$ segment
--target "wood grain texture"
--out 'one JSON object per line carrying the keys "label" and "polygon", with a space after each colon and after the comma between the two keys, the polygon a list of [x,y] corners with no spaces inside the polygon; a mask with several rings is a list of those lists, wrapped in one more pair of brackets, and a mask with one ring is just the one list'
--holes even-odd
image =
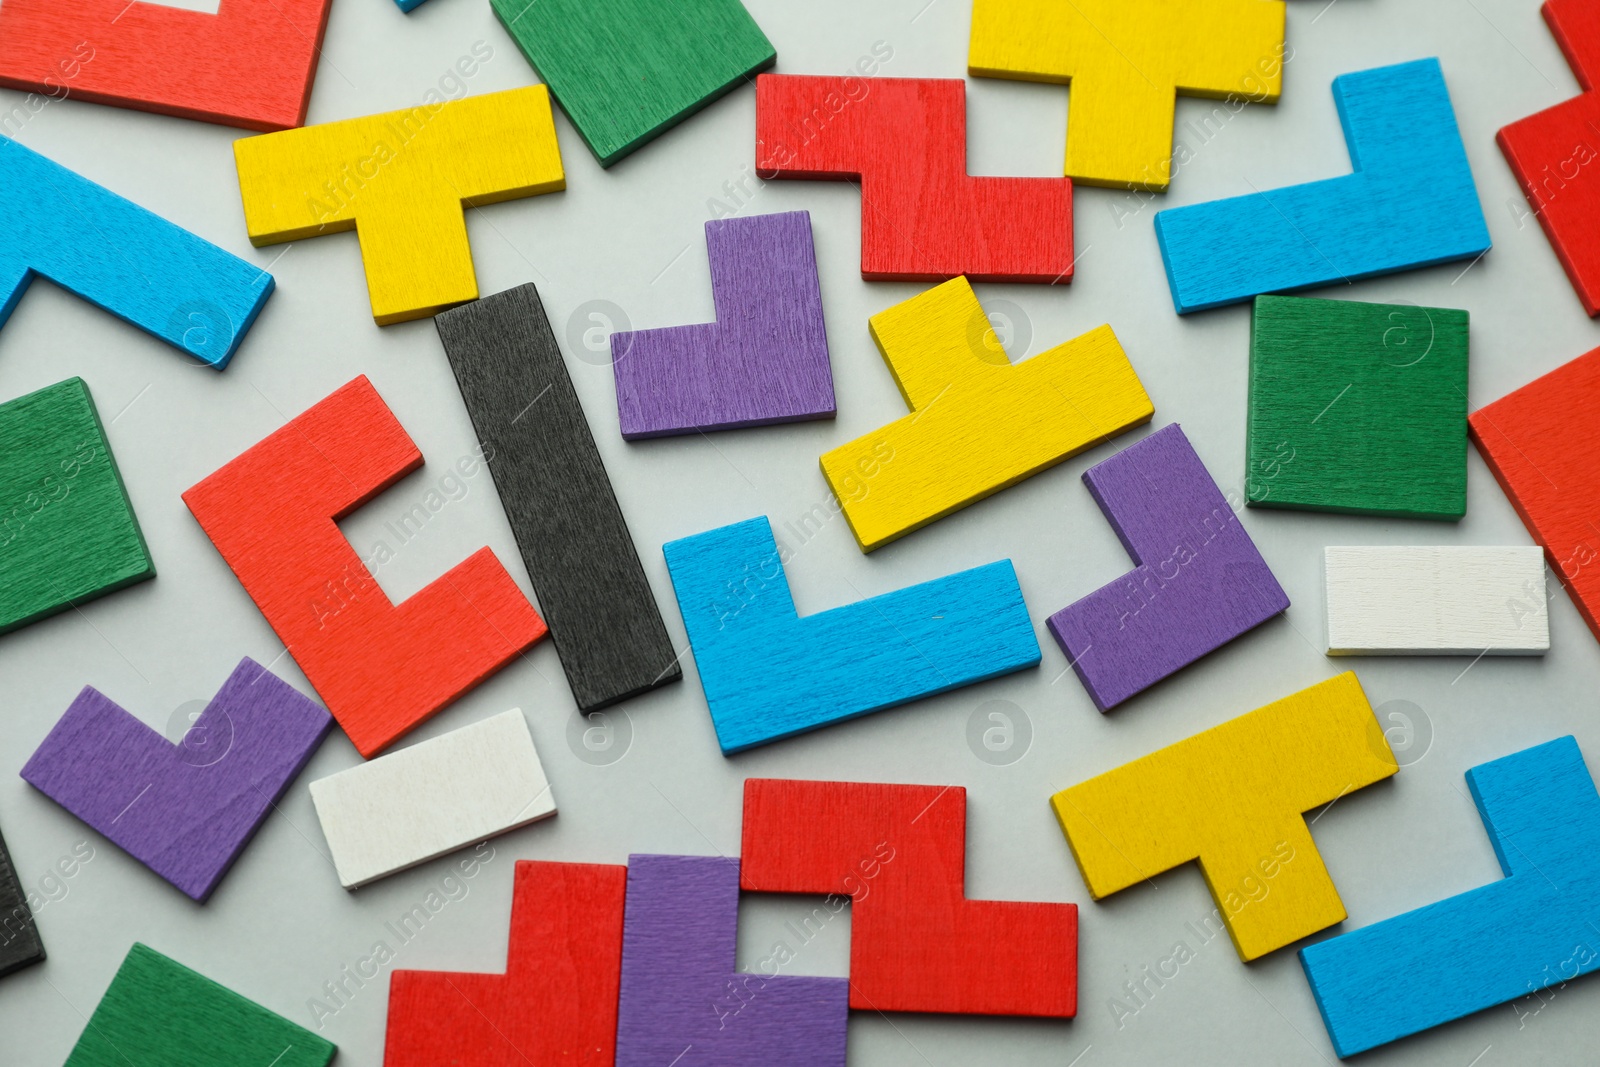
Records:
{"label": "wood grain texture", "polygon": [[6,0],[0,15],[0,86],[55,97],[65,97],[257,130],[278,130],[303,124],[332,0],[220,0],[215,14],[129,0]]}
{"label": "wood grain texture", "polygon": [[1544,549],[1550,568],[1557,574],[1592,632],[1600,640],[1600,523],[1600,349],[1593,350],[1471,414],[1468,427],[1477,448],[1537,544]]}
{"label": "wood grain texture", "polygon": [[506,970],[504,975],[397,970],[392,977],[383,1067],[438,1067],[447,1063],[475,1067],[523,1067],[561,1064],[570,1067],[612,1067],[614,1060],[626,873],[623,866],[518,861],[516,865]]}
{"label": "wood grain texture", "polygon": [[1241,960],[1251,961],[1343,920],[1347,914],[1301,814],[1396,773],[1398,767],[1356,676],[1346,672],[1054,795],[1052,805],[1092,897],[1100,899],[1196,860]]}
{"label": "wood grain texture", "polygon": [[862,202],[862,276],[870,280],[943,280],[964,274],[975,281],[1070,282],[1073,270],[1072,187],[1065,178],[975,177],[967,173],[965,82],[958,80],[761,75],[757,80],[756,168],[763,179],[845,180],[860,183]]}
{"label": "wood grain texture", "polygon": [[[967,71],[972,75],[1071,85],[1064,173],[1079,183],[1120,188],[1167,189],[1172,173],[1176,97],[1180,95],[1225,99],[1234,113],[1246,102],[1276,102],[1280,94],[1285,50],[1285,3],[1276,0],[974,0]],[[1204,122],[1231,119],[1231,114],[1215,108]]]}
{"label": "wood grain texture", "polygon": [[531,65],[545,81],[602,166],[610,166],[774,63],[776,51],[739,0],[677,0],[669,5],[645,0],[491,0],[494,10]]}
{"label": "wood grain texture", "polygon": [[1110,326],[1104,326],[1013,366],[966,278],[956,278],[871,317],[869,328],[912,413],[821,456],[821,468],[862,550],[868,552],[993,494],[1152,418],[1155,409]]}
{"label": "wood grain texture", "polygon": [[77,377],[0,404],[0,634],[155,576],[155,570],[87,385]]}
{"label": "wood grain texture", "polygon": [[849,997],[848,979],[783,975],[774,970],[741,973],[735,968],[741,867],[738,858],[632,855],[629,860],[617,1037],[617,1067],[746,1067],[751,1064],[783,1064],[789,1067],[845,1067]]}
{"label": "wood grain texture", "polygon": [[803,211],[708,221],[705,225],[716,322],[611,334],[610,339],[622,436],[633,439],[834,417],[834,390],[809,213]]}
{"label": "wood grain texture", "polygon": [[1543,554],[1539,547],[1420,546],[1346,547],[1325,548],[1328,655],[1541,655],[1550,648]]}
{"label": "wood grain texture", "polygon": [[528,284],[441,314],[435,321],[453,371],[519,547],[579,710],[586,713],[682,678],[682,669],[535,286]]}
{"label": "wood grain texture", "polygon": [[238,1067],[243,1064],[270,1064],[274,1067],[327,1067],[337,1050],[332,1043],[140,943],[134,943],[67,1060],[64,1067]]}
{"label": "wood grain texture", "polygon": [[206,901],[295,777],[302,771],[333,723],[327,712],[247,657],[236,668],[177,746],[90,686],[83,689],[21,771],[21,777],[196,901]]}
{"label": "wood grain texture", "polygon": [[1438,59],[1428,59],[1343,75],[1333,81],[1333,91],[1355,172],[1347,176],[1162,211],[1154,222],[1175,307],[1182,314],[1246,300],[1260,294],[1313,287],[1477,257],[1489,250],[1491,242]]}
{"label": "wood grain texture", "polygon": [[1285,297],[1258,296],[1253,310],[1247,438],[1247,499],[1250,506],[1456,520],[1466,513],[1469,314],[1463,310]]}
{"label": "wood grain texture", "polygon": [[463,210],[565,189],[564,172],[546,87],[532,86],[238,140],[234,150],[248,233],[253,244],[260,246],[357,229],[374,320],[380,325],[418,319],[479,296]]}
{"label": "wood grain texture", "polygon": [[[482,549],[398,606],[390,601],[336,523],[423,463],[421,454],[364,375],[353,380],[182,494],[188,507],[362,755],[368,758],[501,668],[545,634],[546,626],[489,548]],[[388,557],[375,552],[379,566]]]}
{"label": "wood grain texture", "polygon": [[1600,921],[1600,800],[1575,738],[1568,736],[1471,768],[1465,777],[1505,877],[1501,880],[1300,950],[1300,958],[1336,1052],[1343,1058],[1572,980],[1600,968],[1595,930]]}
{"label": "wood grain texture", "polygon": [[350,890],[485,839],[556,814],[555,801],[521,709],[510,710],[311,783],[310,792],[342,885]]}
{"label": "wood grain texture", "polygon": [[1001,561],[800,618],[788,588],[781,555],[767,518],[756,518],[667,543],[663,549],[719,743],[725,755],[1036,665],[1041,657],[1012,563]]}
{"label": "wood grain texture", "polygon": [[137,327],[220,370],[227,365],[275,286],[272,275],[8,138],[0,137],[0,196],[4,196],[0,225],[0,327],[6,322],[35,276],[40,275]]}
{"label": "wood grain texture", "polygon": [[1582,91],[1580,95],[1500,129],[1496,140],[1589,316],[1600,314],[1600,244],[1594,237],[1600,230],[1600,179],[1594,164],[1600,160],[1600,98],[1595,91],[1595,78],[1600,72],[1600,9],[1586,0],[1547,0],[1541,10]]}
{"label": "wood grain texture", "polygon": [[1179,426],[1173,423],[1085,472],[1082,479],[1136,565],[1133,571],[1051,615],[1046,623],[1099,710],[1108,710],[1289,608],[1288,598]]}
{"label": "wood grain texture", "polygon": [[1078,911],[1076,904],[971,900],[965,896],[966,792],[963,787],[750,779],[745,784],[740,885],[747,891],[839,895],[851,898],[850,1004],[856,1010],[1059,1017],[1076,1015]]}
{"label": "wood grain texture", "polygon": [[0,835],[0,978],[45,960],[46,953],[28,902],[28,893],[18,876],[3,837]]}

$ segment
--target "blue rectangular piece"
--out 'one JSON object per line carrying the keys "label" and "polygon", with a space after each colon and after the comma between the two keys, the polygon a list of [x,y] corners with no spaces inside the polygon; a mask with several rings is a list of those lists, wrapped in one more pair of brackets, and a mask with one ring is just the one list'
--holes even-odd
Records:
{"label": "blue rectangular piece", "polygon": [[1502,880],[1300,950],[1300,958],[1338,1056],[1346,1057],[1571,979],[1600,967],[1600,798],[1574,738],[1567,736],[1470,769],[1465,776],[1506,877]]}
{"label": "blue rectangular piece", "polygon": [[225,367],[275,286],[272,275],[11,140],[0,136],[0,327],[5,323],[36,273],[220,370]]}
{"label": "blue rectangular piece", "polygon": [[1355,172],[1348,176],[1163,211],[1156,215],[1155,226],[1176,310],[1182,314],[1246,300],[1260,294],[1308,288],[1479,256],[1492,246],[1438,59],[1428,59],[1339,76],[1332,86]]}
{"label": "blue rectangular piece", "polygon": [[727,755],[854,717],[1037,665],[1041,656],[1012,563],[1001,561],[799,619],[769,522],[763,516],[665,544],[664,552],[721,748]]}

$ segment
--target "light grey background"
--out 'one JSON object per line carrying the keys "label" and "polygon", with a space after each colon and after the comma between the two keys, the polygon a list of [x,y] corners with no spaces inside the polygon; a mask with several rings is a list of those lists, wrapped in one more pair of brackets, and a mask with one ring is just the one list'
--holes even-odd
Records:
{"label": "light grey background", "polygon": [[[1474,451],[1467,518],[1458,525],[1251,511],[1244,521],[1294,602],[1289,612],[1108,716],[1098,714],[1042,626],[1046,615],[1125,572],[1130,563],[1078,477],[1142,429],[864,558],[839,519],[798,550],[787,569],[801,612],[816,611],[1004,557],[1014,559],[1045,653],[1039,668],[724,760],[690,658],[684,682],[624,705],[630,747],[609,766],[583,761],[568,740],[575,709],[548,640],[416,732],[424,739],[516,705],[526,710],[562,813],[494,842],[494,857],[396,958],[397,967],[502,970],[515,859],[622,862],[630,852],[737,853],[742,780],[754,775],[962,784],[969,789],[968,893],[975,897],[1078,902],[1082,910],[1080,1017],[1073,1023],[855,1015],[850,1058],[859,1065],[1319,1064],[1334,1057],[1292,950],[1244,967],[1223,939],[1198,948],[1184,926],[1213,908],[1193,867],[1098,903],[1091,902],[1046,802],[1053,792],[1354,666],[1375,705],[1407,700],[1421,713],[1385,722],[1408,764],[1395,779],[1342,799],[1314,829],[1355,928],[1498,878],[1499,871],[1461,777],[1467,767],[1569,732],[1600,756],[1593,710],[1600,651],[1563,592],[1551,600],[1553,649],[1544,659],[1329,660],[1322,655],[1321,547],[1331,544],[1527,544],[1527,534]],[[431,322],[374,327],[353,233],[253,251],[245,237],[227,128],[66,101],[52,104],[19,131],[20,141],[275,273],[279,286],[230,369],[220,375],[41,281],[0,334],[0,397],[10,398],[75,374],[89,381],[160,573],[157,579],[0,639],[0,818],[21,878],[36,888],[85,839],[96,853],[37,914],[50,962],[0,982],[0,1061],[31,1066],[62,1062],[130,944],[139,938],[295,1021],[316,1025],[308,1002],[452,870],[444,859],[351,894],[337,884],[305,784],[358,761],[343,735],[331,736],[206,907],[194,905],[14,775],[81,687],[90,683],[169,736],[246,654],[309,687],[179,499],[183,490],[357,374],[368,374],[430,462],[344,524],[362,555],[475,444]],[[1156,209],[1342,174],[1350,167],[1328,87],[1339,73],[1440,55],[1496,247],[1485,259],[1328,290],[1325,295],[1471,309],[1474,409],[1591,348],[1598,340],[1492,140],[1501,125],[1574,95],[1577,86],[1530,0],[1308,0],[1291,4],[1284,100],[1245,109],[1197,151],[1162,200],[1082,187],[1076,196],[1078,279],[1069,287],[979,285],[985,303],[1010,302],[1034,353],[1109,321],[1156,403],[1156,426],[1180,421],[1224,491],[1242,491],[1249,309],[1242,306],[1180,319],[1173,313],[1150,223]],[[470,212],[469,227],[483,293],[536,281],[559,333],[589,301],[610,301],[635,329],[708,320],[712,311],[702,227],[720,198],[744,213],[811,211],[840,404],[838,421],[634,444],[619,439],[611,374],[594,353],[568,347],[570,367],[675,641],[685,643],[659,547],[664,541],[764,513],[779,530],[828,498],[817,455],[905,411],[866,329],[866,318],[923,288],[859,279],[859,195],[846,183],[756,182],[736,206],[725,188],[752,172],[754,95],[746,87],[606,172],[558,113],[569,190]],[[416,104],[480,40],[495,53],[468,85],[477,94],[536,80],[483,0],[431,0],[408,18],[386,0],[337,0],[310,108],[313,124]],[[749,0],[786,73],[843,73],[881,40],[894,50],[883,76],[963,76],[971,6],[963,0]],[[1585,1060],[1600,1034],[1600,984],[1589,980],[1371,1054],[1366,1062],[1456,1065]],[[1059,175],[1068,94],[1058,86],[969,81],[971,171],[982,174]],[[487,542],[527,589],[528,582],[488,475],[479,473],[377,577],[390,596],[403,599]],[[350,1066],[380,1063],[387,992],[380,978],[321,1027]],[[1030,725],[1031,747],[1012,765],[985,763],[968,744],[969,722],[997,709]],[[1110,1000],[1183,938],[1197,957],[1120,1026]],[[744,904],[742,963],[765,956],[799,901],[764,899]],[[800,953],[793,972],[844,974],[848,935],[842,922]],[[1212,105],[1181,101],[1180,124]]]}

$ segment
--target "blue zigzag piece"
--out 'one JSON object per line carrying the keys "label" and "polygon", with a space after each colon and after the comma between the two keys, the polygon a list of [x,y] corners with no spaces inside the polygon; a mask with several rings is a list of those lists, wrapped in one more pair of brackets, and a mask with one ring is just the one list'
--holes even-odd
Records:
{"label": "blue zigzag piece", "polygon": [[1567,736],[1470,769],[1465,776],[1506,877],[1502,880],[1301,950],[1300,958],[1337,1054],[1343,1058],[1529,994],[1600,968],[1600,800],[1574,737]]}
{"label": "blue zigzag piece", "polygon": [[1159,212],[1154,223],[1176,309],[1181,314],[1247,300],[1259,294],[1296,290],[1480,256],[1492,246],[1438,59],[1429,59],[1339,76],[1332,88],[1355,172],[1348,176]]}
{"label": "blue zigzag piece", "polygon": [[802,618],[798,617],[769,521],[755,518],[665,544],[664,553],[722,751],[730,754],[861,715],[1037,665],[1042,657],[1012,563],[1005,560]]}
{"label": "blue zigzag piece", "polygon": [[274,279],[266,272],[8,138],[0,137],[0,296],[0,327],[9,317],[36,273],[218,369],[224,368],[275,286]]}

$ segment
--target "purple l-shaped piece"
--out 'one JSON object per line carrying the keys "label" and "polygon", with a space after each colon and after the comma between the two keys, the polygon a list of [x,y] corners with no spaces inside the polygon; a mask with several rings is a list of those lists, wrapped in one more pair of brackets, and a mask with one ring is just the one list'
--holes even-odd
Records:
{"label": "purple l-shaped piece", "polygon": [[93,688],[85,687],[20,773],[23,778],[196,901],[206,900],[292,779],[300,772],[333,722],[328,712],[246,657],[176,746]]}
{"label": "purple l-shaped piece", "polygon": [[836,409],[809,212],[795,212],[710,221],[705,224],[716,322],[612,334],[611,344],[622,435],[632,439],[831,417]]}
{"label": "purple l-shaped piece", "polygon": [[1175,423],[1087,470],[1082,478],[1137,566],[1132,572],[1050,616],[1048,626],[1099,709],[1104,712],[1288,608],[1287,597],[1179,426]]}

